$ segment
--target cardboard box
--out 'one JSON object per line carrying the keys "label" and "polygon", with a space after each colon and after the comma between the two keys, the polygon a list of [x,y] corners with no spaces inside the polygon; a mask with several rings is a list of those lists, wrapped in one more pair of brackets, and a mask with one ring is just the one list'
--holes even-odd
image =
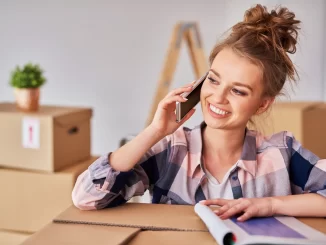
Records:
{"label": "cardboard box", "polygon": [[[78,244],[82,245],[91,244],[131,244],[135,245],[144,244],[199,244],[216,245],[215,241],[208,231],[205,225],[198,216],[194,213],[193,206],[177,205],[151,204],[128,203],[121,206],[113,208],[94,211],[82,211],[72,206],[55,218],[53,223],[50,223],[40,231],[36,233],[23,243],[24,245],[55,244]],[[80,236],[78,234],[85,234]]]}
{"label": "cardboard box", "polygon": [[325,128],[326,122],[326,104],[319,102],[298,102],[284,103],[278,102],[273,106],[271,111],[265,115],[263,115],[255,120],[258,129],[262,131],[266,135],[270,135],[284,130],[292,132],[297,140],[305,147],[321,158],[326,158],[326,148],[324,142],[326,138],[326,132]]}
{"label": "cardboard box", "polygon": [[0,168],[0,190],[1,194],[0,211],[0,228],[17,231],[31,232],[35,232],[44,226],[60,213],[72,204],[72,200],[71,193],[78,175],[84,171],[98,157],[92,157],[86,161],[78,163],[59,172],[55,173],[44,173]]}
{"label": "cardboard box", "polygon": [[[33,235],[23,243],[24,245],[55,244],[78,244],[82,245],[95,244],[129,244],[133,245],[150,244],[194,244],[216,245],[216,242],[208,231],[206,226],[194,211],[194,206],[178,205],[154,204],[127,203],[123,205],[113,208],[94,211],[82,211],[72,206],[63,212],[44,228]],[[299,220],[326,234],[326,220],[322,218],[300,218]]]}
{"label": "cardboard box", "polygon": [[18,245],[25,241],[31,234],[27,233],[14,232],[12,231],[0,230],[0,244],[3,245]]}
{"label": "cardboard box", "polygon": [[15,104],[9,103],[0,103],[0,166],[52,172],[57,171],[77,162],[84,160],[90,157],[91,134],[90,133],[90,121],[92,114],[92,109],[88,108],[59,107],[53,106],[41,106],[39,111],[27,113],[18,110]]}

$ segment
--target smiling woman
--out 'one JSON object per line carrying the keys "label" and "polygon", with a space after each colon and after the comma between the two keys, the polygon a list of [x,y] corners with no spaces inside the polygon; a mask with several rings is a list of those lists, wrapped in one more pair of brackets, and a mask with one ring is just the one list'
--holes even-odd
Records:
{"label": "smiling woman", "polygon": [[181,122],[176,122],[176,102],[186,102],[181,93],[192,91],[192,84],[171,91],[159,104],[152,123],[132,140],[115,151],[104,155],[91,164],[88,169],[78,177],[72,196],[74,204],[81,209],[99,209],[116,206],[124,203],[134,196],[142,195],[148,188],[152,196],[152,203],[183,204],[193,205],[200,201],[207,205],[215,204],[222,206],[217,213],[223,219],[242,213],[238,220],[245,220],[254,216],[268,216],[277,214],[299,216],[326,216],[326,160],[322,160],[308,150],[303,148],[291,132],[284,131],[268,137],[247,128],[247,124],[253,116],[261,114],[268,109],[282,90],[286,80],[294,80],[296,71],[287,53],[294,53],[300,21],[295,19],[295,14],[286,8],[275,9],[270,12],[263,6],[258,5],[246,11],[243,21],[235,25],[227,38],[213,48],[210,57],[210,69],[201,89],[200,98],[204,122],[192,129],[180,126],[193,115],[194,109],[189,112]]}

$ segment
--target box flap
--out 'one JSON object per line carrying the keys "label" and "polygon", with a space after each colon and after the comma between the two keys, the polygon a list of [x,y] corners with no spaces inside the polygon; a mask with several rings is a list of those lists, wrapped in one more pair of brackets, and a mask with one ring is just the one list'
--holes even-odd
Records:
{"label": "box flap", "polygon": [[125,244],[133,238],[141,229],[133,228],[110,227],[102,226],[93,226],[80,224],[78,225],[69,224],[61,225],[63,224],[50,223],[42,229],[34,234],[22,243],[22,245],[48,245],[69,244],[88,245],[92,244],[101,245],[113,244],[111,245]]}
{"label": "box flap", "polygon": [[324,102],[303,101],[296,101],[292,102],[278,102],[271,106],[273,107],[295,110],[295,109],[303,111],[309,110],[316,107]]}
{"label": "box flap", "polygon": [[195,214],[193,206],[183,205],[150,204],[140,203],[127,203],[117,207],[93,211],[82,211],[73,206],[69,208],[54,219],[54,222],[61,223],[92,224],[96,225],[130,227],[141,228],[144,230],[162,230],[185,231],[207,231],[207,228],[200,218]]}
{"label": "box flap", "polygon": [[55,116],[54,118],[54,122],[55,124],[63,127],[68,126],[78,126],[76,125],[90,120],[92,116],[92,109],[88,108],[78,109],[76,107],[76,110],[72,110],[68,111],[67,112],[60,115]]}
{"label": "box flap", "polygon": [[78,112],[91,110],[90,108],[82,107],[61,106],[47,105],[42,105],[40,106],[38,111],[32,112],[25,112],[21,110],[17,107],[15,103],[2,102],[1,104],[0,102],[0,112],[15,113],[24,114],[32,116],[34,115],[37,116],[47,116],[56,117],[65,115]]}
{"label": "box flap", "polygon": [[316,107],[316,109],[321,110],[325,110],[326,108],[326,103],[320,103],[322,104],[318,104]]}
{"label": "box flap", "polygon": [[197,244],[213,245],[217,244],[212,235],[208,232],[191,232],[177,231],[179,232],[173,231],[142,231],[129,242],[128,245],[134,245],[153,244],[157,245],[176,244],[199,245]]}

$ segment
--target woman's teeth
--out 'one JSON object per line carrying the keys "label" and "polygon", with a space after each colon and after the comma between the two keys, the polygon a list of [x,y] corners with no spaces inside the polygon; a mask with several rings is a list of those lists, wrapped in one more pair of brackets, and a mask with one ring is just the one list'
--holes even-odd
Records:
{"label": "woman's teeth", "polygon": [[229,113],[230,112],[227,112],[217,108],[211,104],[210,105],[210,109],[215,113],[219,115],[225,115]]}

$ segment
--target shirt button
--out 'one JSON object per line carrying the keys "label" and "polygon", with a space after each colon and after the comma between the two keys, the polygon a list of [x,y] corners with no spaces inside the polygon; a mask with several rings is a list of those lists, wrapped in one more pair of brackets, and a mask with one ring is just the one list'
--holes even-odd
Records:
{"label": "shirt button", "polygon": [[232,176],[232,180],[236,181],[237,179],[238,181],[238,177],[236,176]]}

